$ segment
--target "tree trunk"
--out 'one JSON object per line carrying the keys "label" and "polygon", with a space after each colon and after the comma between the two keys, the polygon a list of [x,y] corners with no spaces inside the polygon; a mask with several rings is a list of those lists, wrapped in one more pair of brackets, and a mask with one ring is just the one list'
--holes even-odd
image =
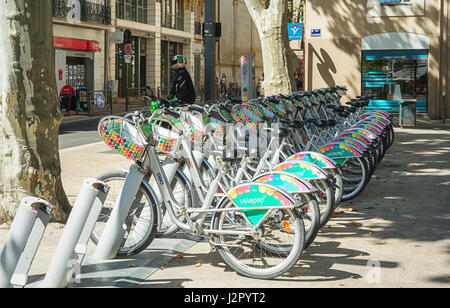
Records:
{"label": "tree trunk", "polygon": [[266,9],[260,0],[244,0],[254,23],[257,27],[261,43],[264,71],[264,87],[265,95],[268,96],[275,94],[290,94],[295,87],[293,87],[293,76],[290,76],[289,65],[289,60],[286,46],[287,34],[286,24],[287,18],[286,12],[287,4],[286,0],[271,0],[269,5]]}
{"label": "tree trunk", "polygon": [[64,221],[70,207],[62,185],[58,143],[58,131],[62,116],[57,98],[54,59],[51,0],[2,0],[0,4],[0,166],[0,222],[11,220],[22,197],[29,195],[45,199],[54,205],[53,220]]}

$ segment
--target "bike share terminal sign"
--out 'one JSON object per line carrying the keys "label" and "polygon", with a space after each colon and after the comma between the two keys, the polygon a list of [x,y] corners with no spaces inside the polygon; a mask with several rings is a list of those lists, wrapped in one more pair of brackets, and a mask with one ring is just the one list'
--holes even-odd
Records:
{"label": "bike share terminal sign", "polygon": [[254,98],[254,92],[255,72],[254,53],[248,53],[241,57],[241,100],[245,103],[250,99]]}

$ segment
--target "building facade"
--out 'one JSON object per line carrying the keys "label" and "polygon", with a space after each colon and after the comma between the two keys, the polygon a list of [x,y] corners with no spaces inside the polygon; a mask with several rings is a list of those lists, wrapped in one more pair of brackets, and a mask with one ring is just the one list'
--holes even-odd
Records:
{"label": "building facade", "polygon": [[373,107],[397,111],[399,102],[407,100],[415,100],[417,112],[427,113],[431,118],[442,118],[444,109],[448,118],[450,106],[448,96],[450,92],[448,65],[450,60],[449,45],[449,26],[448,19],[450,7],[448,1],[442,0],[355,0],[333,1],[307,0],[305,10],[306,38],[305,42],[306,84],[307,89],[319,88],[337,84],[347,86],[349,90],[347,99],[363,94],[372,94],[376,98],[370,103]]}
{"label": "building facade", "polygon": [[[137,96],[147,84],[152,88],[157,95],[164,96],[169,91],[173,74],[170,69],[170,59],[177,54],[183,54],[187,59],[187,67],[192,77],[197,94],[200,98],[204,85],[204,68],[202,31],[204,0],[53,0],[53,25],[55,56],[55,72],[58,90],[67,85],[77,88],[84,86],[91,91],[100,91],[109,88],[113,89],[115,97],[124,97],[124,88],[127,87],[129,95]],[[216,75],[220,76],[223,72],[227,75],[228,81],[238,83],[240,79],[240,57],[246,53],[255,52],[256,72],[262,75],[262,57],[256,30],[243,0],[219,0],[217,7],[217,18],[222,24],[222,36],[217,42]],[[124,45],[121,41],[125,30],[131,31],[131,50],[125,51]]]}

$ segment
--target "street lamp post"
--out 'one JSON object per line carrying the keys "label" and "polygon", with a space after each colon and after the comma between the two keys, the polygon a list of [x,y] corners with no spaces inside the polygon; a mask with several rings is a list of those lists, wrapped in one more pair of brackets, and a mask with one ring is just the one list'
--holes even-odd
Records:
{"label": "street lamp post", "polygon": [[205,102],[211,101],[215,101],[216,97],[215,83],[215,58],[216,50],[215,46],[216,38],[216,0],[205,0],[205,22],[203,26],[204,51],[205,71],[204,75],[205,79]]}

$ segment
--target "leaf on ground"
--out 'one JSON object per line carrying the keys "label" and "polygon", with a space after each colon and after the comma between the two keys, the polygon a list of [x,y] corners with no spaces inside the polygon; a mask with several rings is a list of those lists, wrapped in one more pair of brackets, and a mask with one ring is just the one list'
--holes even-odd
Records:
{"label": "leaf on ground", "polygon": [[174,257],[174,258],[179,259],[184,257],[184,255],[180,253],[179,254],[175,254]]}
{"label": "leaf on ground", "polygon": [[341,209],[340,210],[339,208],[335,210],[333,214],[334,218],[335,217],[339,216],[345,213],[345,211]]}
{"label": "leaf on ground", "polygon": [[200,263],[198,263],[193,266],[195,267],[200,267],[203,265]]}
{"label": "leaf on ground", "polygon": [[129,264],[128,267],[133,268],[131,267],[136,267],[137,265],[133,263],[131,264]]}
{"label": "leaf on ground", "polygon": [[398,180],[393,180],[393,182],[397,184],[400,183],[402,183]]}
{"label": "leaf on ground", "polygon": [[408,199],[406,198],[402,198],[403,203],[404,202],[408,202]]}
{"label": "leaf on ground", "polygon": [[355,208],[348,208],[347,211],[352,212],[359,212],[359,210]]}
{"label": "leaf on ground", "polygon": [[376,207],[372,206],[366,206],[363,208],[368,209],[373,209]]}
{"label": "leaf on ground", "polygon": [[352,222],[351,221],[350,226],[354,227],[358,227],[358,224],[354,222]]}
{"label": "leaf on ground", "polygon": [[377,217],[372,218],[375,220],[379,220],[381,218]]}

